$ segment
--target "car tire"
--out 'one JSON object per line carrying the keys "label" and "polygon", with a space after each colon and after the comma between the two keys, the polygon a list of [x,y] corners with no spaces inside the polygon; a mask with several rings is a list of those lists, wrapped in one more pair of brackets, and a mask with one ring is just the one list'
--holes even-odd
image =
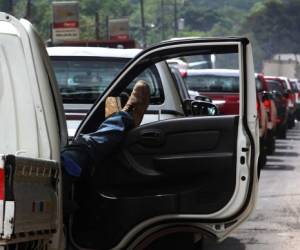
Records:
{"label": "car tire", "polygon": [[271,155],[275,153],[275,145],[276,141],[275,132],[273,130],[269,130],[268,132],[266,145],[267,147],[266,151],[267,155]]}
{"label": "car tire", "polygon": [[295,115],[290,115],[288,118],[288,129],[292,129],[295,125]]}
{"label": "car tire", "polygon": [[280,126],[278,129],[277,134],[277,138],[280,139],[286,139],[287,127],[286,125],[282,125],[284,126]]}

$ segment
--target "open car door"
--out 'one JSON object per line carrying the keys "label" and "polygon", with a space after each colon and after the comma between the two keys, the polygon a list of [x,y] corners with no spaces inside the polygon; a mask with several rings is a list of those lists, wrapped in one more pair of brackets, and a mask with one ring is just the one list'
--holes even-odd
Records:
{"label": "open car door", "polygon": [[253,63],[251,46],[247,38],[215,38],[207,39],[193,38],[167,41],[145,50],[129,63],[95,104],[79,128],[75,137],[95,131],[104,118],[105,98],[109,96],[119,96],[143,71],[157,63],[171,58],[189,56],[199,56],[216,55],[216,65],[227,65],[239,69],[240,115],[200,117],[183,117],[147,123],[130,131],[121,147],[96,168],[93,180],[82,185],[81,190],[84,197],[80,204],[81,208],[74,218],[72,229],[74,243],[81,246],[100,249],[146,249],[154,239],[171,232],[179,232],[206,233],[222,240],[249,215],[254,206],[257,189],[258,132]]}

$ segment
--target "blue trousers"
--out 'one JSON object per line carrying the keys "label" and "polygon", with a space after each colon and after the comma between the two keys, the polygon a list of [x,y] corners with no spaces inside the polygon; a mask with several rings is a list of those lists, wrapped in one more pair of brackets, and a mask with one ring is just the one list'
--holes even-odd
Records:
{"label": "blue trousers", "polygon": [[89,173],[93,173],[93,166],[101,166],[101,163],[105,157],[106,157],[116,149],[120,144],[124,138],[126,131],[130,130],[134,125],[133,118],[129,113],[121,111],[112,115],[103,122],[100,126],[97,131],[89,134],[84,134],[79,137],[72,145],[67,146],[62,150],[61,155],[62,162],[65,172],[69,175],[74,177],[78,177],[86,171]]}

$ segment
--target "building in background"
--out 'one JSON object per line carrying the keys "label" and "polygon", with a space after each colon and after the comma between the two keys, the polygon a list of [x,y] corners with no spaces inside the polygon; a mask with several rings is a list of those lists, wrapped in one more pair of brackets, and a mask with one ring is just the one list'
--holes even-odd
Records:
{"label": "building in background", "polygon": [[267,60],[263,62],[263,67],[262,71],[265,75],[284,76],[291,78],[300,78],[300,55],[298,54],[276,54],[271,60]]}

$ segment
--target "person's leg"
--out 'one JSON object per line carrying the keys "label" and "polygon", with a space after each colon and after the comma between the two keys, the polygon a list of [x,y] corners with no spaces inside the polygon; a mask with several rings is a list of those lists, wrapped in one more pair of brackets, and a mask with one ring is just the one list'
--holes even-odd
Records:
{"label": "person's leg", "polygon": [[69,175],[77,177],[81,175],[81,171],[89,170],[96,162],[101,162],[101,160],[110,153],[118,146],[125,136],[125,132],[133,128],[134,124],[132,116],[126,112],[122,111],[112,115],[108,118],[102,123],[97,131],[89,134],[85,134],[80,136],[73,144],[64,148],[61,154],[64,165],[64,169]]}
{"label": "person's leg", "polygon": [[107,118],[100,126],[98,130],[95,132],[88,134],[81,135],[71,146],[67,146],[62,152],[62,161],[64,164],[65,171],[72,176],[80,176],[82,171],[92,173],[91,168],[96,165],[101,165],[101,161],[117,147],[124,138],[126,131],[137,126],[141,123],[144,113],[149,105],[150,97],[150,91],[149,87],[145,81],[140,80],[135,85],[129,98],[122,111],[116,113]]}

